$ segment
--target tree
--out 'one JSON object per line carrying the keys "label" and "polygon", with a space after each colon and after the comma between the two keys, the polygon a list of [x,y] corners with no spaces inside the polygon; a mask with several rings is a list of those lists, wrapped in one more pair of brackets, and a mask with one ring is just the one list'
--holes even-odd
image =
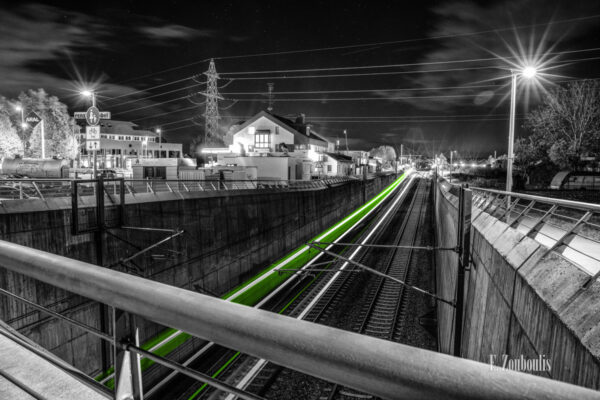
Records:
{"label": "tree", "polygon": [[383,167],[390,167],[396,159],[396,152],[393,147],[384,145],[371,149],[369,153],[371,157],[378,157],[382,159]]}
{"label": "tree", "polygon": [[19,155],[23,155],[23,144],[19,136],[8,115],[0,109],[0,157],[13,157],[18,154]]}
{"label": "tree", "polygon": [[[57,97],[48,95],[42,88],[37,90],[30,90],[19,95],[19,102],[25,109],[27,113],[33,111],[37,113],[44,121],[45,151],[46,157],[75,158],[78,151],[77,141],[74,132],[74,122],[69,116],[67,106],[59,101]],[[26,156],[39,158],[41,155],[41,123],[34,128],[26,130]]]}
{"label": "tree", "polygon": [[576,169],[582,165],[581,156],[600,156],[600,86],[598,82],[586,80],[572,83],[566,87],[557,89],[548,94],[542,106],[528,114],[525,125],[532,133],[528,141],[517,141],[521,155],[517,154],[517,158],[538,157],[538,153],[544,153],[555,164],[562,168],[569,169]]}

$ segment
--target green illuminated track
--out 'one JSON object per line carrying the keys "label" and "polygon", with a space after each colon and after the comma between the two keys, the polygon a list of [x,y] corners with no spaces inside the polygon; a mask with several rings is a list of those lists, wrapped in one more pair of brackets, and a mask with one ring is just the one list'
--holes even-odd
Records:
{"label": "green illuminated track", "polygon": [[[249,280],[243,283],[221,297],[224,300],[246,305],[253,306],[286,280],[290,278],[291,274],[280,274],[276,270],[280,268],[293,269],[298,269],[318,255],[320,251],[306,245],[302,245],[274,263]],[[403,174],[373,198],[334,225],[310,240],[311,241],[328,243],[336,240],[364,216],[388,198],[405,179],[407,174]],[[165,330],[155,337],[144,343],[141,347],[158,355],[165,356],[190,339],[192,335],[170,328]],[[107,371],[94,378],[99,382],[113,375],[114,370],[112,367]],[[155,362],[142,358],[141,363],[142,372],[147,369]],[[104,383],[110,388],[114,388],[114,380],[110,379]],[[319,245],[323,248],[328,245]]]}

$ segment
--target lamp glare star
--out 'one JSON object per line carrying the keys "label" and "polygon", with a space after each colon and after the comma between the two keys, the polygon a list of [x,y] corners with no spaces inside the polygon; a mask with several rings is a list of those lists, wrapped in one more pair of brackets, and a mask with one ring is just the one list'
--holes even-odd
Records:
{"label": "lamp glare star", "polygon": [[531,66],[528,66],[523,69],[522,73],[525,78],[530,79],[536,76],[537,72],[536,68]]}

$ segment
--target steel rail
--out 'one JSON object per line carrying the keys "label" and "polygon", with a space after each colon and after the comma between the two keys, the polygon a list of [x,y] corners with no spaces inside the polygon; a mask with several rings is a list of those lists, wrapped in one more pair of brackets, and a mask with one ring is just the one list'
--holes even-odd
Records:
{"label": "steel rail", "polygon": [[[381,244],[369,244],[345,243],[337,243],[335,244],[346,246],[356,246],[368,248],[379,248],[402,249],[427,250],[429,251],[440,250],[444,250],[454,251],[458,250],[454,247],[446,247],[424,246],[411,246],[403,245]],[[311,244],[320,245],[328,245],[332,243],[328,242],[312,241]]]}
{"label": "steel rail", "polygon": [[295,319],[225,301],[164,284],[8,242],[0,241],[1,266],[7,269],[106,304],[161,324],[185,331],[191,334],[290,368],[388,399],[405,398],[434,399],[514,399],[600,399],[599,392],[570,384],[512,371],[492,371],[489,365],[373,338]]}

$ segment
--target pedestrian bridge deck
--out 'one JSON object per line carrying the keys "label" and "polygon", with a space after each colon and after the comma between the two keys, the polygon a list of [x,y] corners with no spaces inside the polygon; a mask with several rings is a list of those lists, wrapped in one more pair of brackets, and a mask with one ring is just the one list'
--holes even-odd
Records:
{"label": "pedestrian bridge deck", "polygon": [[68,373],[63,369],[52,363],[42,355],[46,350],[35,351],[26,347],[25,342],[8,329],[0,325],[0,379],[0,399],[23,400],[41,399],[54,400],[71,399],[104,400],[111,397],[95,390],[83,382]]}

